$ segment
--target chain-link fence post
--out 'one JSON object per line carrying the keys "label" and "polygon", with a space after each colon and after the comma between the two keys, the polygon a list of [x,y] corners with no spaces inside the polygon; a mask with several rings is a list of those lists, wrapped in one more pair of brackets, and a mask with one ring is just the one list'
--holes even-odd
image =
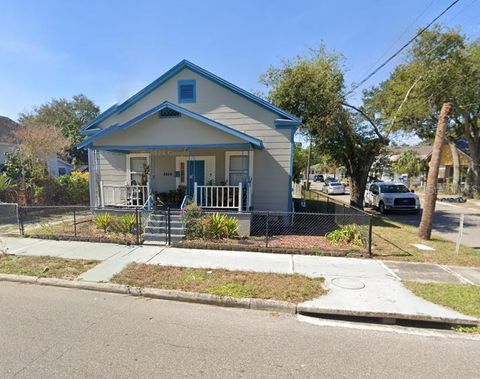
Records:
{"label": "chain-link fence post", "polygon": [[73,220],[74,234],[75,239],[77,236],[76,218],[76,209],[77,208],[73,207]]}
{"label": "chain-link fence post", "polygon": [[167,209],[167,219],[168,237],[168,244],[170,247],[171,243],[171,211],[169,206]]}
{"label": "chain-link fence post", "polygon": [[140,236],[139,219],[138,209],[139,208],[135,207],[135,215],[136,233],[136,245],[140,245]]}
{"label": "chain-link fence post", "polygon": [[269,213],[267,210],[266,215],[266,221],[265,234],[266,238],[265,243],[266,243],[266,247],[268,247],[269,237]]}
{"label": "chain-link fence post", "polygon": [[20,235],[24,236],[24,222],[23,211],[23,207],[17,205],[17,214],[19,230]]}
{"label": "chain-link fence post", "polygon": [[373,227],[372,222],[372,216],[369,217],[369,222],[368,239],[368,253],[369,257],[372,257],[372,231]]}

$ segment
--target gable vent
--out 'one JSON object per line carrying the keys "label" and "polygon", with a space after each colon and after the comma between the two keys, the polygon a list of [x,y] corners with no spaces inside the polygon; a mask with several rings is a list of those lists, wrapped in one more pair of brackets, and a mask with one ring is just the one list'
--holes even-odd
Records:
{"label": "gable vent", "polygon": [[174,110],[167,108],[166,108],[159,111],[159,118],[179,117],[180,117],[180,113]]}
{"label": "gable vent", "polygon": [[195,103],[196,101],[196,81],[194,80],[179,80],[178,83],[178,102],[181,103]]}

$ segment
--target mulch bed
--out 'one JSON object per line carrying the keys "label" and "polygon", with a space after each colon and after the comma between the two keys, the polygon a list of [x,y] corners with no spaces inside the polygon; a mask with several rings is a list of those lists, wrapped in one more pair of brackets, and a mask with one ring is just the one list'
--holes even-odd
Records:
{"label": "mulch bed", "polygon": [[248,238],[213,240],[186,240],[173,244],[177,247],[201,249],[231,250],[240,251],[267,252],[267,253],[290,254],[336,256],[365,256],[367,252],[357,247],[353,247],[349,245],[332,245],[322,236],[310,236],[287,235],[283,236],[277,236],[269,238],[267,247],[265,238],[252,237]]}

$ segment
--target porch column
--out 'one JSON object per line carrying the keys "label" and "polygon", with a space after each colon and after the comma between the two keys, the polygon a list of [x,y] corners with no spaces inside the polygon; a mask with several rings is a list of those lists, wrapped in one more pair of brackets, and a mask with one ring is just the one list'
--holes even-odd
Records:
{"label": "porch column", "polygon": [[251,147],[248,151],[249,166],[248,171],[248,177],[247,198],[247,209],[245,210],[249,211],[252,205],[253,185],[253,179],[254,159],[254,151]]}

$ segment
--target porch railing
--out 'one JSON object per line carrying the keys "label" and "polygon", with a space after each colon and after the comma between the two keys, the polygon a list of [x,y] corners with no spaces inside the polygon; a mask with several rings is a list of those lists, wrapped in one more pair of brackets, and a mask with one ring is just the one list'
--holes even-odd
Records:
{"label": "porch railing", "polygon": [[101,182],[100,187],[100,204],[102,208],[111,206],[118,207],[143,207],[149,198],[149,185],[111,185]]}
{"label": "porch railing", "polygon": [[244,196],[241,182],[238,186],[214,186],[198,185],[195,181],[194,186],[194,190],[193,199],[194,203],[203,208],[222,209],[236,209],[241,212],[244,205]]}

